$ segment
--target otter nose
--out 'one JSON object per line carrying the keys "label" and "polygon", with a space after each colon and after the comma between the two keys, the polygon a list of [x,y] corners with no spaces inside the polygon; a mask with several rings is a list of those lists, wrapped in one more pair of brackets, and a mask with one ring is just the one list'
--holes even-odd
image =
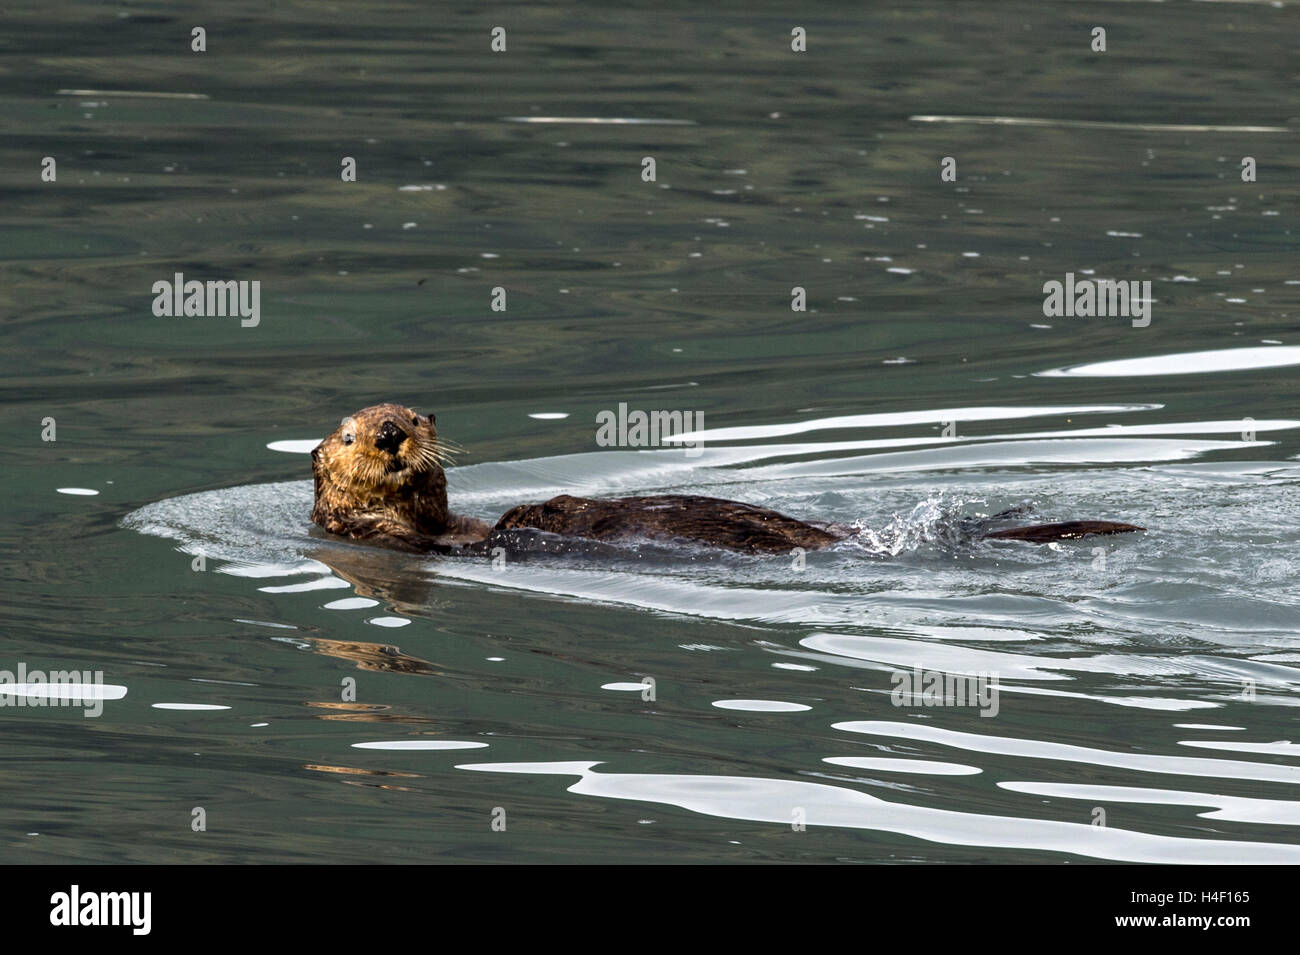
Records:
{"label": "otter nose", "polygon": [[391,422],[385,422],[380,428],[376,436],[375,444],[378,449],[395,454],[406,436],[404,432]]}

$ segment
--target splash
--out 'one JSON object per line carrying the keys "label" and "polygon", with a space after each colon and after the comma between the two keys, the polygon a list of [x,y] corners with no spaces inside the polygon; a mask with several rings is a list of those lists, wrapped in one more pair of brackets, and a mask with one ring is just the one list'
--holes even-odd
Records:
{"label": "splash", "polygon": [[873,555],[892,558],[928,545],[947,551],[969,545],[975,537],[993,519],[1027,513],[1031,507],[1026,504],[991,517],[982,514],[964,515],[963,510],[969,506],[987,504],[985,499],[946,495],[942,493],[917,503],[905,517],[895,513],[887,524],[878,530],[869,527],[860,519],[850,524],[856,534],[851,541]]}

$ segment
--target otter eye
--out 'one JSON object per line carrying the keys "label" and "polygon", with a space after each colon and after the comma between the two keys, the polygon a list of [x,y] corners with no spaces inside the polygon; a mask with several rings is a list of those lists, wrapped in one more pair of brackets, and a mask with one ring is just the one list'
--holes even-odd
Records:
{"label": "otter eye", "polygon": [[419,416],[417,415],[412,418],[412,425],[419,427]]}
{"label": "otter eye", "polygon": [[350,433],[345,433],[343,436],[343,441],[345,445],[350,445],[354,443],[355,439],[354,434]]}

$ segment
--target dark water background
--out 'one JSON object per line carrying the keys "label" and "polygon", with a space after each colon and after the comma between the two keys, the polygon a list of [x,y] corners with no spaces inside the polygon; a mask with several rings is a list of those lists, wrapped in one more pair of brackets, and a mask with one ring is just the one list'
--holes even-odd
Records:
{"label": "dark water background", "polygon": [[[1296,727],[1297,380],[1295,364],[1195,373],[1192,358],[1165,358],[1162,375],[1038,375],[1080,363],[1298,345],[1296,6],[1259,3],[913,3],[810,16],[763,3],[716,14],[691,6],[359,4],[45,4],[7,9],[0,37],[0,303],[5,349],[2,668],[91,669],[128,691],[92,720],[73,708],[4,707],[0,861],[1081,861],[1086,859],[1292,861],[1300,857]],[[440,431],[469,449],[451,475],[453,500],[484,518],[549,494],[694,491],[744,499],[809,517],[861,521],[902,552],[887,562],[854,551],[763,561],[691,553],[678,561],[531,561],[502,571],[336,545],[308,533],[308,458],[267,446],[322,437],[347,412],[386,399],[437,412]],[[1110,518],[1149,526],[1147,536],[1038,548],[936,542],[955,517],[1028,501],[1043,519]],[[748,429],[710,442],[703,458],[597,449],[594,415],[619,405],[703,412],[706,429]],[[1042,316],[1042,283],[1086,274],[1152,282],[1152,323]],[[173,276],[261,281],[261,322],[153,316],[151,285]],[[1001,674],[1001,711],[891,706],[891,674],[912,668]],[[359,750],[355,743],[399,741],[487,743],[461,750]],[[726,700],[779,701],[805,710],[722,709]],[[606,687],[651,678],[657,699]],[[189,52],[190,27],[207,28],[208,52]],[[508,52],[489,52],[489,30],[506,27]],[[341,157],[357,158],[358,182],[339,181]],[[789,50],[794,25],[808,28],[808,53]],[[1258,160],[1258,183],[1240,181],[1241,157]],[[549,118],[637,119],[654,123],[537,122]],[[1108,52],[1088,49],[1095,25],[1108,28]],[[943,156],[957,158],[958,182],[939,181]],[[40,182],[41,157],[57,158],[57,182]],[[794,285],[808,289],[808,312],[790,311]],[[641,157],[657,158],[657,183],[641,181]],[[510,294],[506,313],[488,308],[496,285]],[[838,758],[929,761],[852,766]],[[777,435],[767,425],[823,422]]]}

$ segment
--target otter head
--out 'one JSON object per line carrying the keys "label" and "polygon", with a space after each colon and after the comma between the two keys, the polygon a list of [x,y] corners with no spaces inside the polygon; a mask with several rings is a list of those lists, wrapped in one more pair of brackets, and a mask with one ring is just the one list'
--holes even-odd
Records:
{"label": "otter head", "polygon": [[433,414],[423,416],[404,406],[388,403],[365,408],[347,418],[311,452],[316,498],[311,519],[332,532],[360,538],[400,534],[437,536],[446,529],[448,518],[445,474],[441,464],[451,461],[444,444],[439,442]]}

